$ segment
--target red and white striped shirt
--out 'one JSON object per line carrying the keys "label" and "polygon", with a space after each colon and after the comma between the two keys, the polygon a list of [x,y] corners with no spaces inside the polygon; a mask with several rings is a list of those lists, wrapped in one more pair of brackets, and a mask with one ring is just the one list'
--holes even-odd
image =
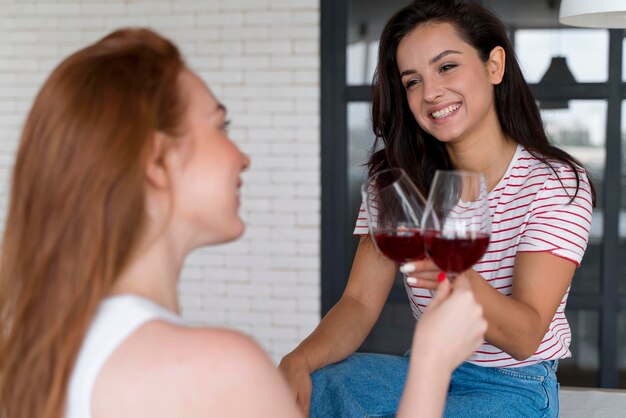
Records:
{"label": "red and white striped shirt", "polygon": [[[485,255],[473,268],[494,288],[504,295],[511,295],[515,257],[518,252],[547,252],[574,262],[578,267],[586,249],[591,226],[592,200],[587,175],[583,169],[578,169],[581,176],[580,188],[574,200],[569,203],[576,190],[576,173],[568,166],[556,161],[550,161],[558,173],[559,179],[548,166],[534,157],[526,150],[519,146],[505,174],[499,183],[489,194],[490,212],[492,225],[490,242]],[[570,357],[571,330],[565,315],[565,308],[569,292],[568,288],[536,353],[525,361],[517,361],[508,354],[486,342],[475,353],[469,360],[473,364],[486,367],[515,367],[528,366],[546,360],[552,360]],[[430,290],[410,287],[404,282],[414,316],[418,319],[431,299]],[[369,233],[366,214],[362,204],[354,234],[361,235]]]}

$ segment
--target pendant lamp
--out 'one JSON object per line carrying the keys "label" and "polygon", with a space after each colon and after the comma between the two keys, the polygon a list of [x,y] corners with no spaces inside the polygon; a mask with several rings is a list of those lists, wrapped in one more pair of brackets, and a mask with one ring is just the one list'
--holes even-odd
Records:
{"label": "pendant lamp", "polygon": [[[567,64],[566,58],[562,56],[554,56],[551,60],[550,64],[546,72],[540,80],[541,83],[547,82],[548,83],[568,83],[566,84],[577,83]],[[556,101],[540,101],[540,109],[568,109],[569,105],[567,100],[558,100]]]}
{"label": "pendant lamp", "polygon": [[561,0],[559,15],[559,21],[563,24],[573,26],[595,28],[626,28],[626,0]]}

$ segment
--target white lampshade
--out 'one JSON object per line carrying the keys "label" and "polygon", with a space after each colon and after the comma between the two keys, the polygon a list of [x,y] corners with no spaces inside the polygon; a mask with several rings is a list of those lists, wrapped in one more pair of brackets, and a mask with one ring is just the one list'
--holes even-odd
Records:
{"label": "white lampshade", "polygon": [[626,28],[626,0],[561,0],[559,19],[560,23],[567,25],[574,26],[596,28]]}

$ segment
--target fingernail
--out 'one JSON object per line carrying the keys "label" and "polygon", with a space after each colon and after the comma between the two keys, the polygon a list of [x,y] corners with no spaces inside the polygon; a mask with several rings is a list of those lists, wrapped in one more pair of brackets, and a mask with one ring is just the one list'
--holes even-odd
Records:
{"label": "fingernail", "polygon": [[402,273],[406,274],[407,273],[414,272],[415,270],[415,265],[411,263],[408,263],[401,265],[399,269]]}
{"label": "fingernail", "polygon": [[406,280],[407,284],[412,285],[416,285],[417,283],[417,279],[409,276],[410,277],[406,277]]}
{"label": "fingernail", "polygon": [[446,276],[444,272],[440,272],[438,276],[438,282],[441,283],[446,279]]}

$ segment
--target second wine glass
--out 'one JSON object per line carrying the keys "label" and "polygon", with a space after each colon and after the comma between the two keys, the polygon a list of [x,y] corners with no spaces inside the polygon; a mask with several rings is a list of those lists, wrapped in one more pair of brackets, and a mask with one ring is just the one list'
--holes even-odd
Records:
{"label": "second wine glass", "polygon": [[376,246],[383,255],[398,263],[404,263],[411,260],[418,260],[424,258],[424,248],[420,225],[425,204],[425,200],[404,171],[398,168],[392,168],[379,171],[368,179],[361,188],[362,196],[365,203],[370,233]]}
{"label": "second wine glass", "polygon": [[448,276],[452,278],[470,268],[483,257],[488,247],[491,227],[488,197],[485,178],[482,174],[472,172],[471,171],[437,171],[434,177],[424,213],[423,224],[423,231],[425,248],[428,255],[439,268],[446,272]]}

